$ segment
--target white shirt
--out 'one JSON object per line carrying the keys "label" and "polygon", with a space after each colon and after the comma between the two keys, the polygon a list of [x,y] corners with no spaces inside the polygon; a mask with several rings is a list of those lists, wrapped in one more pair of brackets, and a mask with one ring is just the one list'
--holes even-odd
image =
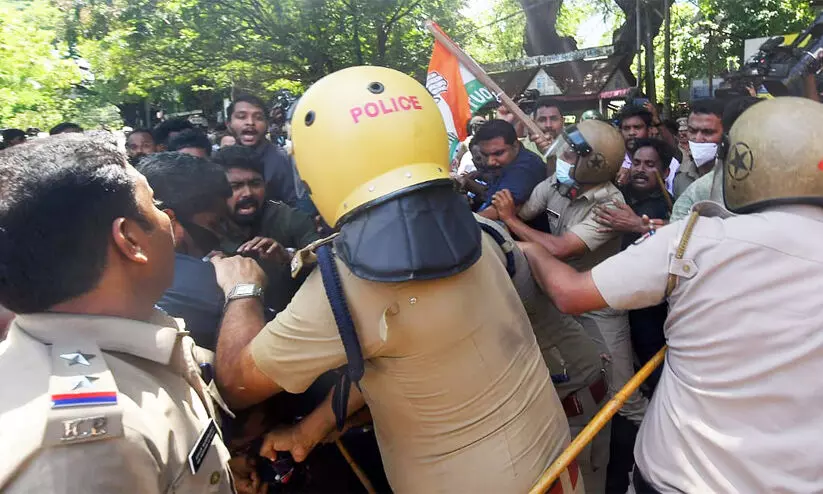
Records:
{"label": "white shirt", "polygon": [[[647,481],[660,492],[717,493],[791,492],[796,493],[823,492],[823,302],[823,208],[811,206],[788,206],[726,219],[700,217],[683,257],[694,262],[688,271],[693,278],[681,277],[669,300],[670,312],[664,329],[669,345],[661,379],[642,425],[635,448],[635,461]],[[670,257],[675,250],[685,223],[678,222],[658,230],[656,235],[593,268],[592,275],[598,289],[612,308],[631,309],[654,305],[664,299]]]}

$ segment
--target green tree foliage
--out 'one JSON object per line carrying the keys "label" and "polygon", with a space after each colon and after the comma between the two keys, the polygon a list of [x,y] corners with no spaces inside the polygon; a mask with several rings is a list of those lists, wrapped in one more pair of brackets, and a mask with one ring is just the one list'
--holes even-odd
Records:
{"label": "green tree foliage", "polygon": [[90,74],[80,68],[76,60],[69,57],[68,45],[63,36],[62,14],[45,0],[17,1],[0,0],[0,127],[36,127],[46,130],[57,123],[70,120],[89,127],[96,127],[100,124],[118,124],[120,119],[116,108],[100,101],[98,97],[83,87],[89,80]]}

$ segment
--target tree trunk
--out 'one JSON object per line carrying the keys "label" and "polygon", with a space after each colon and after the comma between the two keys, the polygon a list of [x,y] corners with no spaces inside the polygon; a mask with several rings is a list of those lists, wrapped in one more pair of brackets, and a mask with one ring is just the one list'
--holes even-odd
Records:
{"label": "tree trunk", "polygon": [[545,0],[519,0],[526,16],[526,32],[524,46],[527,56],[544,55],[572,51],[577,48],[574,39],[567,37],[561,37],[556,31],[557,16],[563,0],[550,0],[544,4]]}

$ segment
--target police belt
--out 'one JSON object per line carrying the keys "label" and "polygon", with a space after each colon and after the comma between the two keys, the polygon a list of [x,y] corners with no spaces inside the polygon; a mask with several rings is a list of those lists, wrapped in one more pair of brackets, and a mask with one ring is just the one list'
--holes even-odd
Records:
{"label": "police belt", "polygon": [[608,395],[608,387],[604,378],[601,376],[593,383],[582,389],[568,395],[562,401],[562,405],[567,418],[572,418],[582,415],[584,412],[583,406],[577,396],[578,393],[586,389],[590,392],[594,402],[598,404]]}

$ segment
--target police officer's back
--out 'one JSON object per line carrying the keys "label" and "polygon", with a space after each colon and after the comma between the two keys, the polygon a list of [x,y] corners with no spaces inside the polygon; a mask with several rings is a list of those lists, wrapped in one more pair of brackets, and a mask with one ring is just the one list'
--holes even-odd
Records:
{"label": "police officer's back", "polygon": [[18,314],[0,351],[0,490],[12,493],[55,492],[232,492],[227,453],[212,419],[216,416],[213,393],[200,378],[198,364],[204,356],[173,320],[154,310],[154,303],[172,280],[174,256],[170,219],[152,204],[152,190],[104,135],[65,134],[3,152],[0,165],[0,303]]}

